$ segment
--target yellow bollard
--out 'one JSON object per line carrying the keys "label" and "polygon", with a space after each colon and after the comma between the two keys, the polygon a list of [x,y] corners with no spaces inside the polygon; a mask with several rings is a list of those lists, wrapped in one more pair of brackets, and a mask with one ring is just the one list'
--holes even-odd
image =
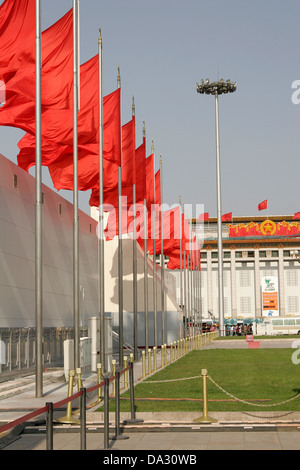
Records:
{"label": "yellow bollard", "polygon": [[[97,363],[97,384],[99,385],[101,383],[102,373],[102,367],[100,363]],[[101,401],[101,387],[99,387],[98,390],[98,396],[97,400],[93,403],[90,404],[91,408],[92,407],[100,403]]]}
{"label": "yellow bollard", "polygon": [[161,345],[161,367],[164,367],[164,345]]}
{"label": "yellow bollard", "polygon": [[146,363],[145,352],[143,349],[142,354],[142,377],[145,378],[146,376]]}
{"label": "yellow bollard", "polygon": [[[116,360],[112,360],[112,376],[114,377],[116,374]],[[113,388],[112,395],[115,396],[116,384],[114,379],[113,381]]]}
{"label": "yellow bollard", "polygon": [[170,362],[174,361],[173,360],[173,342],[171,342],[170,347]]}
{"label": "yellow bollard", "polygon": [[[77,385],[77,391],[79,392],[83,387],[82,380],[81,369],[79,368],[76,369]],[[79,406],[78,410],[74,411],[74,414],[80,414],[80,403],[81,399],[79,396]]]}
{"label": "yellow bollard", "polygon": [[164,363],[165,361],[165,365],[167,365],[167,354],[168,356],[167,344],[164,345],[164,351],[165,359]]}
{"label": "yellow bollard", "polygon": [[[128,388],[128,371],[125,371],[124,374],[124,389]],[[123,359],[123,368],[126,369],[127,367],[127,363],[128,359],[126,355]]]}
{"label": "yellow bollard", "polygon": [[151,350],[149,347],[148,352],[148,374],[151,374],[152,373],[151,360]]}
{"label": "yellow bollard", "polygon": [[208,416],[207,394],[207,371],[206,369],[202,369],[201,371],[203,387],[203,392],[202,390],[203,396],[203,416],[199,418],[194,419],[194,422],[209,423],[217,422],[217,420]]}
{"label": "yellow bollard", "polygon": [[[72,401],[67,402],[67,412],[66,416],[57,419],[58,422],[69,424],[79,424],[80,422],[81,421],[74,419],[76,418],[72,418]],[[68,397],[71,397],[73,394],[73,388],[75,375],[75,371],[70,369],[69,373],[68,392]]]}

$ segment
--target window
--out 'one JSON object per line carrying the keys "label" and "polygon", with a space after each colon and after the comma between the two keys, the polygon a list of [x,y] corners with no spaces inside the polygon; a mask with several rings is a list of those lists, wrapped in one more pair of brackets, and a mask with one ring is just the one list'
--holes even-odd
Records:
{"label": "window", "polygon": [[235,256],[237,258],[241,258],[242,256],[242,252],[240,251],[236,251]]}
{"label": "window", "polygon": [[218,257],[218,252],[212,252],[212,258],[217,259]]}
{"label": "window", "polygon": [[297,286],[298,284],[298,271],[294,269],[289,269],[285,272],[287,272],[287,286],[292,287]]}
{"label": "window", "polygon": [[266,251],[259,251],[259,257],[264,258],[266,257]]}
{"label": "window", "polygon": [[240,306],[241,314],[251,314],[251,297],[241,297],[240,300]]}
{"label": "window", "polygon": [[61,216],[62,212],[62,206],[63,205],[59,204],[59,213]]}
{"label": "window", "polygon": [[288,309],[288,313],[293,314],[298,313],[299,309],[299,297],[297,296],[288,296],[287,299]]}
{"label": "window", "polygon": [[278,257],[278,250],[272,250],[271,255],[273,257]]}
{"label": "window", "polygon": [[284,321],[284,325],[295,325],[295,319],[285,319]]}
{"label": "window", "polygon": [[248,257],[254,258],[254,251],[248,251]]}
{"label": "window", "polygon": [[251,282],[250,275],[250,271],[248,271],[242,270],[244,271],[240,271],[240,287],[250,287]]}
{"label": "window", "polygon": [[201,259],[207,259],[207,253],[205,252],[200,252],[200,255]]}
{"label": "window", "polygon": [[14,174],[14,188],[17,188],[18,186],[18,178],[16,174]]}
{"label": "window", "polygon": [[288,250],[284,250],[283,252],[283,256],[286,257],[290,257],[290,251]]}
{"label": "window", "polygon": [[227,251],[225,252],[224,253],[224,258],[230,258],[231,256],[231,252],[229,251],[230,252]]}

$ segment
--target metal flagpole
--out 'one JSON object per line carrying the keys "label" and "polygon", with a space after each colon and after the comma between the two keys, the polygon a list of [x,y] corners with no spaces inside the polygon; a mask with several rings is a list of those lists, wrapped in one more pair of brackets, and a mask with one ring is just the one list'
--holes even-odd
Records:
{"label": "metal flagpole", "polygon": [[163,178],[162,167],[162,158],[160,155],[160,182],[161,204],[160,212],[161,222],[161,310],[162,332],[162,344],[165,344],[166,340],[165,333],[165,321],[164,300],[165,300],[164,293],[165,295],[164,288],[164,257],[163,236],[163,213],[162,209],[163,193],[163,186],[162,182]]}
{"label": "metal flagpole", "polygon": [[[153,245],[153,298],[154,320],[154,345],[157,349],[158,342],[157,344],[157,290],[156,267],[156,235],[155,231],[156,221],[156,209],[155,204],[154,205],[154,211],[152,211],[152,207],[151,210],[152,227]],[[155,203],[155,180],[154,182],[154,203]],[[152,140],[152,153],[154,153],[154,145]],[[154,221],[153,218],[153,212],[154,212]],[[155,171],[154,174],[155,176]]]}
{"label": "metal flagpole", "polygon": [[[119,305],[119,366],[123,365],[123,259],[122,236],[122,160],[121,164],[118,169],[118,199],[119,203],[118,218],[118,283]],[[120,70],[118,67],[118,72],[117,83],[119,89],[121,86]],[[122,132],[122,129],[119,130]]]}
{"label": "metal flagpole", "polygon": [[[148,236],[148,229],[147,206],[147,202],[145,197],[144,202],[144,299],[145,321],[145,356],[148,357],[149,339],[149,321],[148,300],[148,257],[147,253],[148,247],[147,248]],[[146,137],[145,124],[143,121],[143,139],[147,138]],[[145,194],[145,187],[144,192]]]}
{"label": "metal flagpole", "polygon": [[179,195],[179,204],[180,208],[179,215],[179,219],[180,237],[180,306],[182,310],[182,312],[184,312],[183,307],[183,280],[182,257],[182,231],[181,212],[181,198]]}
{"label": "metal flagpole", "polygon": [[184,265],[184,306],[185,324],[184,323],[185,331],[185,338],[187,338],[187,324],[188,320],[187,301],[187,289],[186,270],[186,254],[185,249],[183,253]]}
{"label": "metal flagpole", "polygon": [[79,278],[79,229],[78,206],[78,70],[79,72],[78,63],[78,0],[73,0],[73,305],[74,327],[74,367],[75,369],[80,367],[80,359],[79,342],[80,338],[79,323],[79,297],[80,293]]}
{"label": "metal flagpole", "polygon": [[148,262],[147,247],[148,233],[147,212],[147,208],[146,199],[144,199],[144,299],[145,321],[145,356],[148,357],[149,339],[149,326],[148,305]]}
{"label": "metal flagpole", "polygon": [[[136,236],[137,238],[136,229],[136,185],[134,180],[132,191],[133,189],[133,306],[134,328],[134,360],[138,360],[138,332],[137,311],[137,243]],[[133,99],[132,108],[132,116],[135,116],[135,110],[134,101]],[[134,177],[135,179],[135,174]]]}
{"label": "metal flagpole", "polygon": [[41,59],[41,11],[40,0],[36,0],[36,30],[35,53],[35,75],[36,73],[35,85],[36,89],[35,108],[36,132],[35,139],[36,144],[35,157],[36,174],[35,189],[36,194],[35,217],[35,295],[36,336],[36,397],[43,397],[43,373],[42,369],[43,365],[42,356],[42,319],[43,311],[42,304],[43,300],[42,295],[42,193],[41,153],[41,70],[42,66]]}
{"label": "metal flagpole", "polygon": [[103,123],[103,84],[102,61],[102,43],[101,30],[99,29],[98,49],[99,59],[99,212],[98,235],[98,248],[99,270],[99,304],[100,326],[100,363],[102,367],[102,371],[106,373],[105,346],[105,322],[104,318],[105,314],[104,269],[104,223],[103,216],[104,218],[103,206],[104,202],[103,197]]}

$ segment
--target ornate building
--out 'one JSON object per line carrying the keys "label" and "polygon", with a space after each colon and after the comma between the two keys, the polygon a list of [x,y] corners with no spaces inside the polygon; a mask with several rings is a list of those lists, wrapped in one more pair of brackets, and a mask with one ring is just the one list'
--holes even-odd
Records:
{"label": "ornate building", "polygon": [[[271,316],[300,316],[300,265],[297,257],[297,251],[300,247],[300,221],[294,220],[292,216],[279,216],[267,217],[234,217],[231,223],[222,223],[223,255],[224,318],[261,318]],[[217,218],[211,218],[204,222],[204,241],[201,253],[201,306],[203,318],[208,318],[210,311],[217,319],[218,315],[218,259]],[[273,285],[272,290],[265,289],[266,278],[271,278]],[[193,229],[199,232],[199,227],[196,221],[192,221]]]}

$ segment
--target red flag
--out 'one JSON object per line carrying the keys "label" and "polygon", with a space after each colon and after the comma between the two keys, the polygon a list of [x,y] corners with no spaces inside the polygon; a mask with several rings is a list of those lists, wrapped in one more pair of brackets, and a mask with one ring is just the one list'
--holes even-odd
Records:
{"label": "red flag", "polygon": [[199,215],[198,220],[199,221],[208,221],[209,219],[209,213],[207,212],[205,213],[203,213]]}
{"label": "red flag", "polygon": [[[135,118],[133,117],[128,123],[122,126],[122,233],[129,233],[132,227],[133,215],[132,211],[129,212],[133,203],[133,189],[132,187],[135,182]],[[117,203],[115,210],[111,211],[108,218],[107,227],[105,231],[106,239],[111,239],[119,233],[119,218],[118,214],[119,208]]]}
{"label": "red flag", "polygon": [[225,221],[232,221],[232,212],[228,213],[227,213],[223,215],[222,216],[222,222]]}
{"label": "red flag", "polygon": [[127,204],[129,205],[133,203],[133,186],[136,182],[135,167],[135,119],[133,115],[133,119],[126,124],[122,126],[122,195],[127,198]]}
{"label": "red flag", "polygon": [[136,181],[136,202],[143,204],[146,197],[146,157],[145,148],[146,146],[145,139],[143,139],[143,143],[136,149],[135,154]]}
{"label": "red flag", "polygon": [[294,213],[293,219],[300,219],[300,212],[296,212],[298,213]]}
{"label": "red flag", "polygon": [[267,200],[264,200],[264,201],[258,204],[258,208],[259,212],[261,210],[267,209]]}
{"label": "red flag", "polygon": [[150,211],[152,205],[155,204],[155,192],[154,171],[154,154],[151,154],[150,156],[146,158],[146,164],[145,168],[146,174],[146,197],[147,207]]}
{"label": "red flag", "polygon": [[[72,10],[71,10],[53,25],[42,33],[42,53],[41,90],[42,112],[49,108],[54,107],[58,109],[70,108],[72,104],[70,98],[72,87],[73,45],[72,37],[73,19]],[[9,69],[2,69],[2,79],[5,83],[5,102],[0,109],[0,124],[20,128],[28,132],[35,133],[35,43],[34,39],[35,33],[31,33],[20,48],[17,70]]]}
{"label": "red flag", "polygon": [[[34,50],[35,40],[35,0],[5,0],[0,7],[0,72],[0,78],[2,81],[4,76],[8,78],[20,69],[20,63],[24,64],[24,59],[28,60],[27,51],[28,47]],[[34,55],[29,58],[34,65]]]}
{"label": "red flag", "polygon": [[160,174],[160,170],[158,170],[155,174],[155,204],[157,204],[160,208],[161,204],[161,185]]}

